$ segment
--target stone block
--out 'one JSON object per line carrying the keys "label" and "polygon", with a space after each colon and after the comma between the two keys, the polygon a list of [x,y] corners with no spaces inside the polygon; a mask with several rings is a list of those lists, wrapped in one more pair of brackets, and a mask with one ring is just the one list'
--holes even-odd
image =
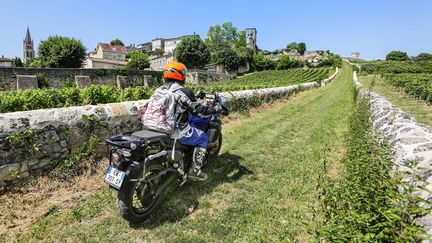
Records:
{"label": "stone block", "polygon": [[75,79],[75,83],[77,88],[83,88],[87,87],[91,85],[91,80],[90,76],[77,76],[76,74]]}
{"label": "stone block", "polygon": [[17,75],[16,78],[17,85],[17,89],[37,89],[38,87],[37,77],[34,75]]}
{"label": "stone block", "polygon": [[153,76],[149,75],[144,75],[144,86],[147,87],[153,87],[151,86],[155,85],[154,79]]}
{"label": "stone block", "polygon": [[117,75],[116,78],[117,87],[120,89],[125,89],[127,86],[128,88],[129,78],[128,76]]}
{"label": "stone block", "polygon": [[0,166],[0,180],[4,180],[2,181],[9,180],[15,180],[19,174],[20,170],[20,164],[18,163],[10,163],[12,164],[8,164]]}

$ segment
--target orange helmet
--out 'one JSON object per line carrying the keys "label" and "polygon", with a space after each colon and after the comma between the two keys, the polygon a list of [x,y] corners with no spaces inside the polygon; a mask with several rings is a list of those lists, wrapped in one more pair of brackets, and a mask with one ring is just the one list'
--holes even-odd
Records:
{"label": "orange helmet", "polygon": [[185,65],[179,62],[174,61],[169,63],[164,66],[163,75],[164,78],[167,79],[172,79],[182,81],[184,81],[186,78],[187,69]]}

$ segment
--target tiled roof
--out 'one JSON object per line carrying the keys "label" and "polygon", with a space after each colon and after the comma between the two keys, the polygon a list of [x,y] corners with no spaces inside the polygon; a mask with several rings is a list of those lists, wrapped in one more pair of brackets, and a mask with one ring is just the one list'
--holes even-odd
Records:
{"label": "tiled roof", "polygon": [[126,48],[124,46],[116,45],[112,45],[108,43],[99,43],[98,46],[100,46],[104,51],[115,52],[122,53],[126,54]]}
{"label": "tiled roof", "polygon": [[91,57],[89,57],[90,60],[94,62],[106,63],[115,64],[123,65],[127,65],[128,62],[126,61],[116,60],[106,59]]}

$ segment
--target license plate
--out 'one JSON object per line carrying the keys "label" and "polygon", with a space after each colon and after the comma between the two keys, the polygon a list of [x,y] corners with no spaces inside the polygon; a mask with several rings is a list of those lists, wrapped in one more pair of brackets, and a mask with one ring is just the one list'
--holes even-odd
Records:
{"label": "license plate", "polygon": [[120,189],[121,186],[125,176],[125,172],[118,170],[110,166],[105,177],[105,182],[113,187],[117,189]]}

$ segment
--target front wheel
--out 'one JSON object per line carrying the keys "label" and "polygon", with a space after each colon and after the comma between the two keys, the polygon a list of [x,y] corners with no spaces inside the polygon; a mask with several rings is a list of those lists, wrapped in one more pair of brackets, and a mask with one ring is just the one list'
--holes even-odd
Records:
{"label": "front wheel", "polygon": [[[151,181],[141,182],[143,181],[131,181],[131,179],[136,179],[131,174],[134,174],[132,170],[136,170],[140,168],[130,166],[126,172],[127,175],[119,192],[118,193],[118,209],[123,218],[132,223],[136,224],[141,223],[148,219],[151,215],[154,212],[158,209],[162,201],[162,194],[157,195],[156,192],[166,179],[167,175],[162,176]],[[156,175],[166,169],[160,164],[154,163],[148,165],[146,169],[146,176]]]}
{"label": "front wheel", "polygon": [[220,132],[219,135],[218,139],[216,143],[213,147],[209,149],[208,153],[208,157],[206,161],[207,164],[207,161],[212,161],[218,157],[216,156],[218,156],[222,146],[222,135]]}

